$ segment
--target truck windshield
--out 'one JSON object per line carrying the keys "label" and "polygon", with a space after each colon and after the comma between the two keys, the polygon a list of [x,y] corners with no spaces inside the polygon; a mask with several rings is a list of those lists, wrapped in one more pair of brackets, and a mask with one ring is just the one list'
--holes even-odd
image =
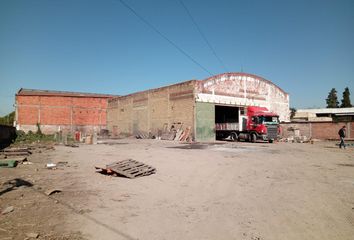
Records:
{"label": "truck windshield", "polygon": [[277,124],[279,123],[278,116],[260,116],[259,118],[259,122],[265,124]]}

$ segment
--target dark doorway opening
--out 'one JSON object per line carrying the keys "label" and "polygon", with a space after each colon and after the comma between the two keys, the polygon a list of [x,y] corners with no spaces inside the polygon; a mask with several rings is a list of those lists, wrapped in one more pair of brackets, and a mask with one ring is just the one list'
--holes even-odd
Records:
{"label": "dark doorway opening", "polygon": [[215,123],[237,123],[239,118],[239,114],[238,107],[224,106],[217,106],[216,104],[215,109]]}

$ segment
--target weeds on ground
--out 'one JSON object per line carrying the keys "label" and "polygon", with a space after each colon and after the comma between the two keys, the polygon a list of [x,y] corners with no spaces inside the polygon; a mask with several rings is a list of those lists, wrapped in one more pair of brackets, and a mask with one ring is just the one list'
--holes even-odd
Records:
{"label": "weeds on ground", "polygon": [[38,143],[42,142],[46,143],[55,142],[55,139],[53,134],[51,134],[47,135],[42,133],[41,128],[39,123],[37,123],[37,130],[35,133],[31,131],[30,131],[26,134],[24,131],[20,130],[16,131],[17,135],[17,137],[14,143],[15,144],[19,144]]}
{"label": "weeds on ground", "polygon": [[20,130],[18,131],[17,132],[17,137],[15,141],[15,144],[32,143],[47,142],[47,143],[51,142],[55,142],[54,135],[48,135],[36,132],[37,133],[32,133],[34,132],[30,131],[26,134],[24,131]]}

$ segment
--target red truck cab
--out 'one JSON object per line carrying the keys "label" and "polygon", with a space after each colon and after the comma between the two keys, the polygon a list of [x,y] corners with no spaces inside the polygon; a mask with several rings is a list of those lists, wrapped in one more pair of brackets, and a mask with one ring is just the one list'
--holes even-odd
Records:
{"label": "red truck cab", "polygon": [[254,106],[242,107],[216,106],[216,111],[215,130],[217,139],[224,139],[228,138],[235,141],[238,140],[243,140],[253,142],[260,140],[270,142],[272,142],[277,139],[279,132],[279,115],[275,113],[269,111],[267,108]]}
{"label": "red truck cab", "polygon": [[272,112],[268,111],[268,109],[264,107],[256,107],[252,106],[247,108],[247,124],[245,129],[249,136],[249,140],[253,142],[259,139],[265,141],[274,142],[272,141],[276,140],[279,132],[279,116]]}

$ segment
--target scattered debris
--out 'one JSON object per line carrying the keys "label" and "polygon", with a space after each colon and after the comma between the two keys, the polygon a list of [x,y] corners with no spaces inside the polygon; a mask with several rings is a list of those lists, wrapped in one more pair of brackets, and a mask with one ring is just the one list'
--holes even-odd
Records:
{"label": "scattered debris", "polygon": [[46,166],[47,169],[56,169],[57,165],[54,163],[47,163]]}
{"label": "scattered debris", "polygon": [[150,134],[140,131],[138,131],[135,135],[137,139],[147,139],[152,138],[150,135]]}
{"label": "scattered debris", "polygon": [[27,161],[22,162],[23,165],[32,165],[34,163]]}
{"label": "scattered debris", "polygon": [[62,166],[67,166],[68,162],[66,161],[60,161],[56,163],[56,167],[57,165],[58,167],[60,166],[64,167]]}
{"label": "scattered debris", "polygon": [[62,190],[61,189],[53,188],[54,189],[49,189],[44,192],[47,196],[52,195],[52,194],[62,192]]}
{"label": "scattered debris", "polygon": [[180,138],[184,131],[183,132],[182,126],[183,128],[183,123],[179,122],[172,124],[169,130],[167,130],[167,124],[165,124],[163,132],[161,135],[160,139],[164,140],[168,140],[173,141],[173,140],[178,141],[180,140]]}
{"label": "scattered debris", "polygon": [[3,154],[5,155],[5,159],[6,158],[9,156],[27,156],[33,153],[28,149],[30,148],[7,148],[3,150],[2,153]]}
{"label": "scattered debris", "polygon": [[191,130],[191,126],[186,127],[183,131],[183,123],[179,122],[177,123],[173,123],[170,128],[169,130],[166,122],[164,125],[163,130],[158,130],[157,135],[157,136],[154,135],[149,132],[150,133],[148,133],[141,131],[137,131],[134,136],[138,139],[150,139],[167,140],[174,141],[190,142],[192,141]]}
{"label": "scattered debris", "polygon": [[14,207],[12,206],[10,206],[6,208],[0,213],[3,215],[7,214],[13,211],[14,211]]}
{"label": "scattered debris", "polygon": [[15,160],[3,160],[1,161],[0,162],[0,168],[2,167],[9,168],[13,168],[17,166],[18,162]]}
{"label": "scattered debris", "polygon": [[77,212],[80,214],[84,214],[92,212],[90,209],[81,209]]}
{"label": "scattered debris", "polygon": [[178,129],[176,133],[176,135],[174,139],[174,141],[179,141],[180,138],[183,132],[183,130],[182,129]]}
{"label": "scattered debris", "polygon": [[28,163],[27,157],[19,157],[15,158],[7,159],[8,160],[12,160],[17,161],[18,164],[26,164],[27,161]]}
{"label": "scattered debris", "polygon": [[[354,143],[345,143],[345,147],[354,147]],[[339,146],[339,143],[334,144],[337,146]]]}
{"label": "scattered debris", "polygon": [[109,139],[111,140],[101,140],[97,141],[97,144],[101,144],[112,145],[125,145],[129,143],[125,142],[118,142],[115,140]]}
{"label": "scattered debris", "polygon": [[280,139],[279,142],[283,142],[298,143],[306,143],[311,142],[312,144],[314,143],[310,141],[312,140],[309,140],[307,136],[303,135],[304,136],[288,136],[290,137]]}
{"label": "scattered debris", "polygon": [[39,236],[39,234],[37,233],[26,233],[26,236],[29,238],[38,238]]}
{"label": "scattered debris", "polygon": [[338,164],[336,165],[340,166],[353,167],[354,167],[354,164]]}
{"label": "scattered debris", "polygon": [[106,168],[98,167],[94,167],[96,168],[96,172],[99,172],[103,174],[113,175],[115,176],[122,175],[129,178],[134,178],[138,177],[145,176],[156,173],[156,168],[137,161],[130,159],[126,159],[128,160],[118,161],[105,166],[107,167]]}
{"label": "scattered debris", "polygon": [[93,144],[93,136],[91,135],[87,135],[85,138],[85,144]]}
{"label": "scattered debris", "polygon": [[311,144],[313,144],[317,142],[318,142],[322,141],[318,139],[313,139],[313,137],[310,141]]}
{"label": "scattered debris", "polygon": [[181,135],[179,139],[179,141],[188,141],[192,140],[190,138],[191,131],[191,127],[190,126],[186,128]]}
{"label": "scattered debris", "polygon": [[109,135],[109,130],[107,129],[101,129],[99,134],[101,138],[107,138]]}
{"label": "scattered debris", "polygon": [[175,131],[171,131],[169,132],[164,133],[161,135],[161,139],[164,140],[170,140],[170,141],[174,140],[176,136],[176,132]]}
{"label": "scattered debris", "polygon": [[169,148],[184,149],[207,149],[208,147],[208,145],[206,144],[196,144],[198,143],[188,144],[187,142],[186,146],[184,143],[182,146],[178,146],[168,147]]}
{"label": "scattered debris", "polygon": [[71,144],[65,144],[65,146],[70,147],[76,148],[80,146],[78,145],[73,143]]}
{"label": "scattered debris", "polygon": [[[28,157],[22,157],[18,158],[13,158],[4,160],[0,160],[0,166],[2,165],[4,167],[17,167],[13,165],[16,161],[16,165],[21,164],[26,165],[33,164],[33,163],[28,161],[27,158]],[[6,161],[8,164],[8,166],[6,166]]]}

